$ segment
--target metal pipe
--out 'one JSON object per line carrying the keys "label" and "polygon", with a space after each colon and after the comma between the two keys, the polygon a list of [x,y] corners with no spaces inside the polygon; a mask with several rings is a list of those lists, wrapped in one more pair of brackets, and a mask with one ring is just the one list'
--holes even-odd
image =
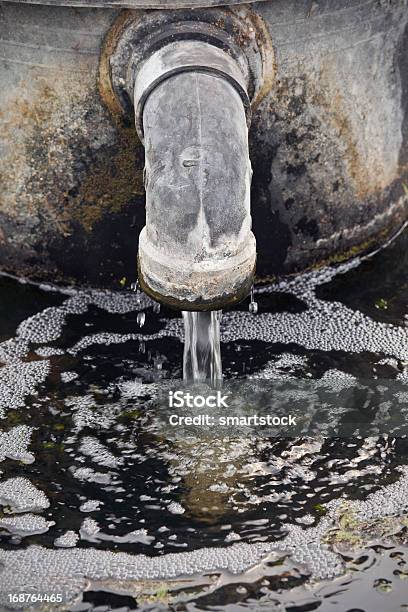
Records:
{"label": "metal pipe", "polygon": [[249,103],[244,75],[237,61],[225,52],[211,44],[195,40],[173,42],[151,55],[138,72],[135,83],[136,124],[145,149],[146,225],[140,234],[138,260],[140,282],[144,290],[156,300],[184,310],[214,310],[239,301],[248,295],[252,284],[256,258],[255,239],[251,231],[250,198],[251,167],[248,148]]}

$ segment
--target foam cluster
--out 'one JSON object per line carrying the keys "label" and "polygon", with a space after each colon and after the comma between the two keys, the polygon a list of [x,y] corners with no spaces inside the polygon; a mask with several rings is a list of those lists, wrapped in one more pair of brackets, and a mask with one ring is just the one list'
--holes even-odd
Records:
{"label": "foam cluster", "polygon": [[153,334],[145,335],[138,333],[130,333],[124,334],[105,332],[90,335],[83,338],[67,351],[74,356],[92,346],[99,345],[109,346],[113,344],[120,344],[132,341],[144,341],[157,339],[168,336],[170,334],[165,330],[160,330],[162,331]]}
{"label": "foam cluster", "polygon": [[408,512],[408,466],[404,466],[399,469],[402,475],[397,481],[368,495],[365,500],[355,502],[351,502],[351,506],[355,511],[357,516],[363,520],[370,520],[400,515],[404,512]]}
{"label": "foam cluster", "polygon": [[111,468],[116,468],[122,464],[124,460],[123,457],[116,457],[104,446],[95,438],[90,436],[86,436],[82,438],[79,450],[82,454],[91,458],[98,465]]}
{"label": "foam cluster", "polygon": [[270,343],[296,344],[310,350],[333,351],[342,351],[350,353],[371,352],[393,356],[402,360],[408,360],[408,331],[404,328],[375,321],[358,311],[353,311],[339,302],[325,302],[311,296],[308,300],[308,309],[300,313],[261,313],[255,317],[249,313],[237,312],[229,312],[224,315],[222,321],[221,338],[224,343],[239,340],[260,340]]}
{"label": "foam cluster", "polygon": [[74,380],[78,378],[78,374],[76,372],[70,371],[64,371],[66,372],[61,372],[61,378],[62,382],[67,383],[71,382]]}
{"label": "foam cluster", "polygon": [[24,362],[7,365],[0,369],[0,418],[4,418],[6,408],[11,409],[24,408],[26,397],[35,393],[37,386],[45,381],[49,372],[50,367],[49,362],[45,360],[40,361]]}
{"label": "foam cluster", "polygon": [[281,541],[271,544],[271,549],[288,552],[295,563],[305,567],[314,579],[329,579],[341,574],[344,570],[344,565],[339,555],[335,553],[322,541],[327,532],[333,527],[333,518],[329,515],[321,519],[317,526],[311,527],[305,529],[297,525],[288,525],[288,535]]}
{"label": "foam cluster", "polygon": [[33,428],[26,425],[18,425],[6,432],[0,432],[0,462],[7,458],[28,464],[34,462],[35,458],[33,454],[28,451],[28,447],[31,441],[31,439]]}
{"label": "foam cluster", "polygon": [[[96,405],[93,397],[89,395],[74,397],[66,399],[66,404],[72,409],[72,419],[75,431],[79,431],[85,427],[95,428],[108,429],[114,424],[120,411],[120,407],[114,404],[108,404],[101,407]],[[93,448],[91,444],[90,449]]]}
{"label": "foam cluster", "polygon": [[6,480],[0,483],[0,504],[9,508],[11,512],[15,513],[36,512],[40,512],[46,509],[50,506],[49,502],[45,494],[31,483],[29,480],[23,477],[17,477]]}
{"label": "foam cluster", "polygon": [[74,548],[79,540],[79,535],[75,531],[69,530],[54,540],[54,545],[58,548]]}
{"label": "foam cluster", "polygon": [[12,338],[8,340],[0,343],[0,362],[7,364],[11,364],[20,362],[24,358],[28,352],[29,348],[29,343],[25,339],[19,338]]}
{"label": "foam cluster", "polygon": [[3,567],[0,577],[0,604],[10,606],[7,595],[10,592],[62,592],[67,594],[67,601],[72,600],[84,587],[86,580],[146,580],[169,579],[185,575],[189,576],[210,571],[225,571],[235,574],[241,573],[252,567],[269,553],[269,546],[262,543],[251,544],[239,543],[223,548],[205,548],[191,552],[173,553],[157,557],[152,557],[99,550],[83,549],[52,550],[37,546],[31,546],[26,549],[9,551],[0,550],[0,562]]}
{"label": "foam cluster", "polygon": [[5,530],[11,534],[21,537],[26,537],[37,534],[42,534],[48,531],[51,526],[55,525],[55,521],[47,521],[44,517],[29,513],[23,515],[8,517],[4,517],[0,518],[0,529]]}
{"label": "foam cluster", "polygon": [[143,293],[139,291],[135,292],[119,292],[95,290],[91,290],[88,295],[90,303],[112,314],[124,314],[136,311],[141,311],[153,305],[154,304],[153,300]]}
{"label": "foam cluster", "polygon": [[112,475],[108,473],[97,472],[93,469],[89,467],[71,467],[70,470],[75,478],[79,479],[80,481],[100,484],[105,485],[110,484],[112,479]]}
{"label": "foam cluster", "polygon": [[62,332],[66,317],[66,312],[60,307],[49,307],[23,321],[17,328],[17,336],[29,342],[36,343],[47,343],[58,339]]}

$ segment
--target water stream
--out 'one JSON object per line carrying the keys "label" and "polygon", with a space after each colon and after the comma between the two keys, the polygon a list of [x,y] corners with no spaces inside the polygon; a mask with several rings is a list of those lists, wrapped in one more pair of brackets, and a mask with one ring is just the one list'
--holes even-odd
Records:
{"label": "water stream", "polygon": [[221,311],[201,312],[183,311],[184,334],[183,378],[185,382],[206,382],[214,387],[219,385],[222,380],[222,369],[220,339],[220,324],[222,315]]}

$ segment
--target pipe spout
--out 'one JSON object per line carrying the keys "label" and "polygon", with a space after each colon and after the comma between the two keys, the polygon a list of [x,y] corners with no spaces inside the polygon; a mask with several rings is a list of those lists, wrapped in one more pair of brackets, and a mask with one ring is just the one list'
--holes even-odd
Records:
{"label": "pipe spout", "polygon": [[251,230],[250,199],[251,168],[248,146],[249,103],[244,75],[237,61],[220,48],[202,41],[175,41],[153,53],[140,69],[135,80],[136,125],[145,148],[146,224],[140,235],[138,257],[139,279],[144,291],[158,301],[183,310],[215,310],[239,301],[248,295],[253,281],[256,257],[256,242]]}

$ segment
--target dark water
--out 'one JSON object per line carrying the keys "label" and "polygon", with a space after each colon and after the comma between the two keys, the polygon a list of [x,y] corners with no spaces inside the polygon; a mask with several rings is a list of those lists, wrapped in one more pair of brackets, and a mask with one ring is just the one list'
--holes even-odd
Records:
{"label": "dark water", "polygon": [[[0,570],[0,596],[4,607],[10,592],[27,592],[29,571],[42,575],[39,588],[53,590],[57,576],[63,584],[67,570],[56,556],[53,567],[39,572],[45,549],[62,552],[89,549],[159,557],[209,548],[207,569],[173,584],[164,575],[149,586],[147,575],[138,589],[113,574],[71,589],[75,596],[63,609],[117,609],[232,610],[340,611],[408,610],[408,533],[407,439],[384,434],[361,437],[274,437],[201,431],[200,435],[171,434],[152,425],[157,395],[183,377],[183,328],[179,313],[157,309],[146,297],[129,292],[64,294],[49,287],[37,287],[5,277],[1,279],[0,322],[0,388],[1,430],[7,434],[0,442],[1,468],[0,495],[4,518],[26,516],[26,528],[2,526],[0,564],[7,569],[13,553],[40,546],[35,567],[29,552],[12,576]],[[221,347],[225,385],[232,381],[264,383],[273,380],[328,381],[337,396],[360,381],[381,381],[386,396],[387,381],[397,381],[402,389],[378,406],[378,412],[408,405],[408,364],[407,289],[407,231],[383,251],[365,260],[343,267],[259,290],[255,296],[260,308],[257,316],[247,313],[248,303],[222,315]],[[222,571],[211,552],[242,544],[270,546],[253,569],[237,574]],[[24,478],[45,494],[49,508],[23,487],[19,493],[17,478]],[[33,518],[40,516],[50,523],[36,528]],[[356,402],[363,409],[365,395],[357,393]],[[237,548],[237,560],[244,562],[245,550]],[[69,532],[67,540],[63,549],[58,539]],[[193,574],[186,556],[186,574]],[[219,373],[219,362],[211,366]]]}

